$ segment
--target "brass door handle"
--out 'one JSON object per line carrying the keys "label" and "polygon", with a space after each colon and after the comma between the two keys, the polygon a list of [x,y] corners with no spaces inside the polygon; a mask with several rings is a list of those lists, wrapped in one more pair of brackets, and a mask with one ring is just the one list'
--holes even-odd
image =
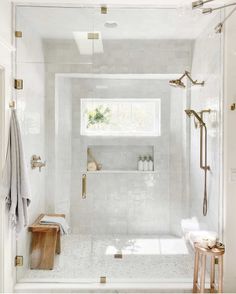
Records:
{"label": "brass door handle", "polygon": [[86,174],[83,174],[82,177],[82,199],[86,199],[87,189],[87,183]]}

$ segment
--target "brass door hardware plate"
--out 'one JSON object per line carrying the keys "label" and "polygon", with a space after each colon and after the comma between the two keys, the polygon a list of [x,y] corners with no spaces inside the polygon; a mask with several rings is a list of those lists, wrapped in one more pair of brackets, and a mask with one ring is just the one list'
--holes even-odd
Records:
{"label": "brass door hardware plate", "polygon": [[15,259],[15,266],[23,266],[23,256],[16,256]]}
{"label": "brass door hardware plate", "polygon": [[232,112],[233,111],[236,109],[236,103],[232,103],[230,108]]}
{"label": "brass door hardware plate", "polygon": [[31,168],[34,169],[39,168],[40,173],[43,166],[44,168],[46,165],[46,161],[42,162],[41,159],[41,157],[37,155],[32,155],[31,160]]}
{"label": "brass door hardware plate", "polygon": [[86,199],[87,195],[87,181],[86,174],[83,174],[82,177],[82,199]]}
{"label": "brass door hardware plate", "polygon": [[105,6],[101,6],[101,14],[107,14],[108,8],[107,10],[107,6],[103,5]]}
{"label": "brass door hardware plate", "polygon": [[15,79],[14,82],[14,88],[18,90],[24,89],[23,88],[23,80],[21,79]]}
{"label": "brass door hardware plate", "polygon": [[18,38],[22,38],[22,34],[23,35],[21,31],[15,31],[15,37]]}
{"label": "brass door hardware plate", "polygon": [[114,254],[114,258],[118,259],[122,259],[123,257],[122,252],[118,252]]}
{"label": "brass door hardware plate", "polygon": [[99,39],[99,33],[90,32],[87,34],[87,38],[90,40],[94,40],[95,38],[95,40]]}
{"label": "brass door hardware plate", "polygon": [[107,277],[104,276],[100,277],[100,282],[101,284],[105,284],[106,282],[106,278]]}
{"label": "brass door hardware plate", "polygon": [[215,265],[218,265],[218,258],[215,258]]}

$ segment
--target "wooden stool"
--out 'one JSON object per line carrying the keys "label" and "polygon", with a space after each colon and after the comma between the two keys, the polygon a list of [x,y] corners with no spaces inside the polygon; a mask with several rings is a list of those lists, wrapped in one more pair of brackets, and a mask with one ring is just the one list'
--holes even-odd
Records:
{"label": "wooden stool", "polygon": [[[60,254],[61,250],[60,239],[60,229],[59,225],[55,224],[40,224],[41,219],[46,215],[41,213],[40,215],[32,225],[27,228],[32,234],[31,246],[30,253],[30,269],[44,269],[46,270],[53,269],[54,263],[54,259],[55,253]],[[48,216],[56,216],[65,217],[65,214],[46,214]]]}
{"label": "wooden stool", "polygon": [[[223,256],[225,251],[224,246],[217,246],[211,249],[207,249],[203,247],[198,243],[195,243],[195,253],[194,270],[193,289],[193,293],[203,293],[206,291],[212,293],[216,293],[215,274],[215,259],[218,258],[218,293],[223,293]],[[206,260],[207,255],[211,257],[210,280],[210,289],[206,289],[205,286],[206,261]],[[198,285],[198,280],[199,260],[201,257],[201,269],[200,284],[200,288]]]}

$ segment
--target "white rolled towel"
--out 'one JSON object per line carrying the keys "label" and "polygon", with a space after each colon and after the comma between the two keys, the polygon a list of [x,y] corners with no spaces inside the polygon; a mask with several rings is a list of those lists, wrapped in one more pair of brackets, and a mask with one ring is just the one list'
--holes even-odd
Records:
{"label": "white rolled towel", "polygon": [[186,219],[182,219],[181,221],[181,225],[184,236],[187,237],[187,234],[192,231],[198,231],[200,230],[200,226],[198,221],[196,217],[191,217],[193,218]]}
{"label": "white rolled towel", "polygon": [[186,241],[188,241],[194,248],[194,244],[195,242],[202,243],[204,239],[205,240],[209,239],[211,240],[215,240],[218,238],[218,234],[216,232],[207,230],[202,230],[200,229],[200,225],[196,217],[193,217],[188,219],[183,219],[181,222],[182,231]]}
{"label": "white rolled towel", "polygon": [[41,224],[58,224],[60,228],[60,231],[61,235],[69,234],[70,230],[70,228],[65,218],[64,217],[56,216],[49,216],[45,215],[40,221]]}
{"label": "white rolled towel", "polygon": [[216,232],[212,231],[205,230],[202,230],[198,231],[192,231],[188,233],[188,240],[193,247],[195,242],[202,243],[203,240],[208,240],[206,239],[215,240],[218,238],[218,234]]}

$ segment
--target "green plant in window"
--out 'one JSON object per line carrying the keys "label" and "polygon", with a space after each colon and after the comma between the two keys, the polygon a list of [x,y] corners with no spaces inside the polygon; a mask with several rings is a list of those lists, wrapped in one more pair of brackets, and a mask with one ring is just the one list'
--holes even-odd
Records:
{"label": "green plant in window", "polygon": [[107,107],[102,106],[104,105],[99,105],[99,106],[92,110],[87,111],[88,119],[87,128],[91,127],[92,126],[100,124],[107,124],[110,122],[111,114],[111,110]]}

